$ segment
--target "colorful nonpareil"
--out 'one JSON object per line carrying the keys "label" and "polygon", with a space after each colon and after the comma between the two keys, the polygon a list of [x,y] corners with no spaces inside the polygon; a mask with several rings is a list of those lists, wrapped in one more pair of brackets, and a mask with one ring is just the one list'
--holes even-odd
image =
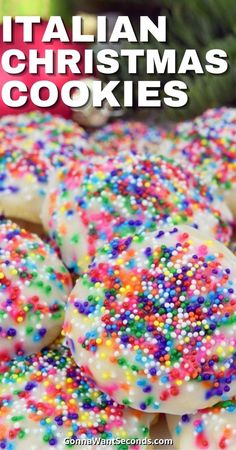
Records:
{"label": "colorful nonpareil", "polygon": [[223,107],[222,108],[212,109],[208,110],[203,114],[192,121],[184,122],[177,125],[172,135],[173,143],[170,153],[171,157],[180,158],[183,165],[187,166],[191,165],[194,171],[206,179],[209,184],[214,184],[224,197],[235,216],[236,213],[236,203],[235,199],[236,193],[236,109]]}
{"label": "colorful nonpareil", "polygon": [[45,201],[43,205],[42,218],[45,229],[57,243],[62,253],[63,260],[70,269],[77,273],[87,268],[95,254],[97,249],[104,245],[114,237],[123,237],[131,235],[141,230],[152,231],[164,225],[187,223],[201,230],[207,235],[212,236],[225,243],[229,241],[231,233],[229,223],[232,218],[228,210],[209,187],[196,177],[192,171],[183,168],[172,160],[158,155],[141,155],[123,152],[115,158],[103,158],[102,161],[81,163],[76,162],[58,171],[52,178]]}
{"label": "colorful nonpareil", "polygon": [[64,318],[65,303],[72,287],[70,275],[52,248],[46,244],[37,236],[28,232],[9,221],[1,220],[0,225],[0,357],[1,363],[17,355],[23,355],[37,351],[53,341],[60,332]]}
{"label": "colorful nonpareil", "polygon": [[120,152],[129,150],[131,152],[154,152],[158,151],[164,154],[172,147],[172,140],[168,138],[168,133],[164,128],[149,126],[143,122],[129,121],[118,120],[101,128],[90,136],[90,145],[98,152],[103,152],[107,155],[116,155]]}
{"label": "colorful nonpareil", "polygon": [[208,239],[200,232],[184,226],[180,226],[151,233],[144,233],[122,240],[116,239],[102,249],[87,273],[79,279],[69,298],[67,305],[64,333],[77,363],[93,376],[100,388],[111,395],[116,401],[144,411],[156,411],[178,414],[190,413],[219,401],[231,398],[236,392],[236,362],[235,358],[236,332],[235,312],[236,308],[235,280],[236,276],[236,260],[234,255],[220,243]]}
{"label": "colorful nonpareil", "polygon": [[[71,357],[69,350],[61,346],[53,349],[46,349],[39,353],[10,362],[6,371],[0,374],[0,448],[8,450],[28,450],[50,449],[61,450],[78,447],[82,450],[104,450],[108,449],[127,450],[143,450],[148,447],[144,444],[134,444],[135,439],[146,441],[149,436],[149,427],[153,418],[153,414],[144,414],[117,404],[107,395],[101,392],[91,378],[83,371],[78,368]],[[117,445],[111,443],[113,439],[117,441]],[[127,444],[132,438],[133,444]]]}
{"label": "colorful nonpareil", "polygon": [[53,116],[48,113],[33,112],[26,114],[21,114],[17,116],[5,116],[0,119],[0,211],[9,216],[36,222],[40,222],[40,214],[43,199],[47,190],[50,177],[50,171],[54,168],[62,167],[72,160],[79,160],[85,158],[90,152],[87,148],[87,133],[73,122],[58,116]]}
{"label": "colorful nonpareil", "polygon": [[235,450],[236,446],[236,399],[234,398],[231,400],[221,402],[210,408],[198,411],[198,413],[191,415],[186,414],[181,417],[168,415],[167,420],[169,428],[174,440],[176,450],[189,450],[190,448],[194,450]]}

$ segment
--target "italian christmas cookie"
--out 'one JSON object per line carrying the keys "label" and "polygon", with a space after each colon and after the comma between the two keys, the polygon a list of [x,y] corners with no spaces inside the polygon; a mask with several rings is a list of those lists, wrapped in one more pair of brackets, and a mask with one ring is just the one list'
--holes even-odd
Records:
{"label": "italian christmas cookie", "polygon": [[78,273],[87,268],[95,254],[97,249],[113,238],[128,236],[140,230],[152,231],[161,226],[182,223],[188,223],[208,234],[225,243],[229,241],[231,233],[231,228],[228,223],[233,219],[227,208],[214,194],[212,190],[190,171],[164,157],[156,155],[145,156],[122,153],[116,158],[103,158],[102,162],[94,162],[82,164],[75,163],[56,172],[52,178],[42,210],[42,219],[45,229],[57,243],[61,251],[63,260],[70,269]]}
{"label": "italian christmas cookie", "polygon": [[211,109],[206,112],[192,121],[184,122],[177,125],[172,136],[173,140],[173,145],[169,153],[173,156],[181,159],[184,165],[192,165],[193,169],[201,175],[205,177],[208,182],[215,185],[224,198],[231,210],[236,215],[236,117],[236,108],[224,108]]}
{"label": "italian christmas cookie", "polygon": [[[153,418],[153,414],[144,414],[117,404],[107,395],[99,390],[94,381],[85,373],[76,366],[67,348],[62,346],[52,349],[46,349],[37,354],[11,361],[6,372],[0,374],[1,385],[0,390],[0,448],[15,450],[26,450],[51,449],[62,450],[76,446],[83,450],[117,449],[124,450],[139,450],[148,448],[145,444],[149,438],[149,428]],[[111,444],[113,439],[118,441],[116,445]]]}
{"label": "italian christmas cookie", "polygon": [[200,411],[193,415],[188,415],[186,414],[181,417],[177,416],[168,415],[167,418],[168,425],[173,438],[176,450],[189,450],[190,448],[194,450],[201,450],[205,449],[210,450],[235,450],[236,446],[236,399],[234,399],[218,403],[217,405]]}
{"label": "italian christmas cookie", "polygon": [[236,303],[235,287],[236,265],[235,256],[224,246],[216,241],[206,239],[205,235],[189,227],[181,226],[150,233],[143,233],[120,241],[116,239],[101,250],[87,273],[79,279],[69,298],[66,309],[66,318],[63,330],[76,362],[93,376],[100,388],[120,403],[145,411],[156,411],[178,414],[190,413],[236,394],[236,363],[235,359],[236,327],[235,319]]}
{"label": "italian christmas cookie", "polygon": [[63,166],[70,160],[79,160],[86,157],[91,152],[87,149],[87,136],[86,132],[73,122],[47,113],[33,112],[14,116],[5,116],[0,119],[0,135],[1,139],[0,158],[0,210],[9,217],[13,217],[28,220],[34,222],[40,222],[40,214],[42,201],[47,190],[51,169]]}
{"label": "italian christmas cookie", "polygon": [[115,155],[124,150],[145,152],[150,151],[152,152],[158,150],[164,153],[172,147],[172,140],[168,138],[168,134],[164,129],[159,127],[149,126],[142,122],[118,120],[103,127],[91,135],[90,140],[91,147],[94,148],[96,152],[101,154],[104,153],[108,155]]}
{"label": "italian christmas cookie", "polygon": [[0,358],[2,362],[17,355],[27,354],[37,351],[53,341],[60,332],[64,318],[65,303],[72,287],[70,276],[52,248],[35,235],[28,232],[9,221],[0,221]]}

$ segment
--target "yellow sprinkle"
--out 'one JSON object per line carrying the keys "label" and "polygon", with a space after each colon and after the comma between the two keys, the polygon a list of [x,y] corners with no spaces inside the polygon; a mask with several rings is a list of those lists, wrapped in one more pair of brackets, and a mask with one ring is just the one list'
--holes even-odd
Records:
{"label": "yellow sprinkle", "polygon": [[208,246],[212,246],[213,245],[213,241],[211,240],[207,240],[206,243]]}
{"label": "yellow sprinkle", "polygon": [[81,415],[81,418],[83,421],[87,419],[88,417],[88,413],[83,413],[85,414]]}
{"label": "yellow sprinkle", "polygon": [[96,398],[99,397],[100,393],[99,395],[99,392],[94,391],[92,395],[92,397]]}
{"label": "yellow sprinkle", "polygon": [[127,432],[125,431],[121,431],[120,433],[122,438],[125,438],[127,436]]}
{"label": "yellow sprinkle", "polygon": [[103,380],[104,379],[108,379],[109,378],[109,374],[104,372],[102,375]]}
{"label": "yellow sprinkle", "polygon": [[217,350],[216,349],[218,355],[221,355],[224,351],[222,347],[218,347]]}
{"label": "yellow sprinkle", "polygon": [[27,174],[26,178],[28,182],[29,181],[33,181],[34,179],[34,178],[31,174]]}
{"label": "yellow sprinkle", "polygon": [[120,259],[117,259],[117,264],[120,265],[124,263],[122,262],[124,262],[122,258],[118,258]]}

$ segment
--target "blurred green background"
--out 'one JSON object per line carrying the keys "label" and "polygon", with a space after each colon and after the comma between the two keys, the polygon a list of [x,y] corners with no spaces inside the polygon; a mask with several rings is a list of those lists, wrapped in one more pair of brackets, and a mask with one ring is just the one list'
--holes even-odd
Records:
{"label": "blurred green background", "polygon": [[[176,78],[184,80],[189,87],[189,102],[186,107],[178,109],[164,108],[160,111],[139,111],[134,105],[135,115],[155,114],[162,120],[190,118],[199,114],[207,108],[224,105],[236,105],[236,0],[150,0],[146,2],[142,0],[31,0],[18,1],[14,0],[0,0],[0,15],[40,15],[45,18],[51,15],[61,15],[68,24],[70,21],[70,17],[78,13],[85,12],[97,15],[102,14],[108,14],[111,22],[115,20],[117,14],[128,14],[133,21],[134,27],[138,27],[138,16],[142,14],[149,15],[153,20],[160,14],[167,15],[167,30],[168,42],[163,46],[151,40],[146,48],[157,48],[161,51],[165,48],[175,48],[180,58],[186,48],[193,48],[197,50],[203,62],[205,53],[211,48],[222,48],[227,52],[229,59],[229,69],[224,75],[195,75],[191,73],[186,76],[177,75]],[[120,61],[121,67],[120,72],[112,78],[122,80],[148,79],[145,70],[145,64],[140,64],[137,77],[131,76],[127,73],[126,59]],[[152,79],[158,78],[164,82],[168,80],[168,75],[154,75]],[[121,100],[123,94],[121,89],[117,93]],[[122,48],[131,46],[131,44],[122,43]],[[95,50],[99,50],[99,46],[95,46]],[[106,81],[111,80],[107,76]],[[138,44],[133,45],[137,48]]]}

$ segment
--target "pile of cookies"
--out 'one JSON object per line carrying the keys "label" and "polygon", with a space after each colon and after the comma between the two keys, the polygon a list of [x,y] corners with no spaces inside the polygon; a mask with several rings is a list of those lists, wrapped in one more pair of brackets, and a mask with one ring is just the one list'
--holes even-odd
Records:
{"label": "pile of cookies", "polygon": [[6,116],[0,120],[0,210],[3,215],[0,223],[0,449],[13,450],[66,449],[78,445],[83,450],[143,450],[151,447],[150,430],[160,413],[165,413],[175,450],[236,449],[236,257],[230,249],[233,237],[236,208],[236,109],[221,108],[208,111],[194,120],[176,125],[171,131],[134,122],[115,122],[90,135],[73,122],[45,113],[35,112],[17,116]]}

